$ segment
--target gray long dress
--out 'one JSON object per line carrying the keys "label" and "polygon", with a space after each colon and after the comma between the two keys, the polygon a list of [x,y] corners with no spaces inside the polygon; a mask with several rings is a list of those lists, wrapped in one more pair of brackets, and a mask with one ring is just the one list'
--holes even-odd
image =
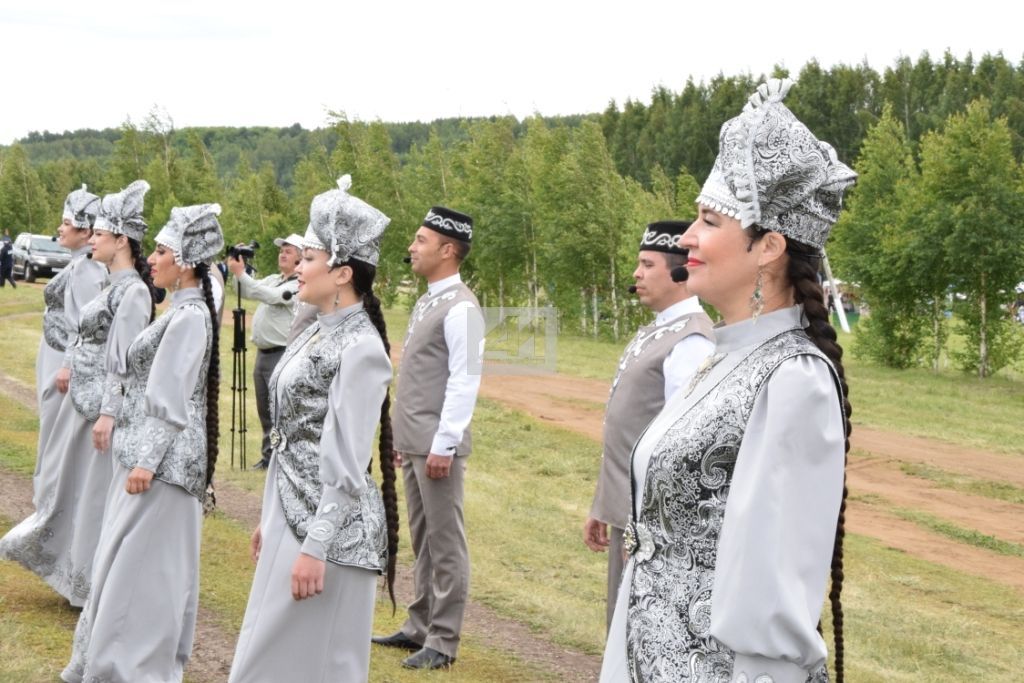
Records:
{"label": "gray long dress", "polygon": [[[381,340],[359,304],[322,316],[290,345],[271,379],[272,405],[276,444],[267,477],[261,519],[262,546],[229,680],[233,683],[289,681],[317,682],[366,681],[368,676],[371,633],[377,574],[386,564],[385,527],[379,491],[367,473],[373,449],[373,437],[392,370]],[[323,594],[297,602],[291,596],[291,570],[301,552],[327,562]]]}
{"label": "gray long dress", "polygon": [[99,414],[115,415],[120,407],[123,377],[126,371],[127,349],[133,339],[148,324],[151,302],[149,291],[135,270],[129,269],[113,273],[109,287],[82,308],[76,343],[69,353],[71,366],[71,387],[59,410],[50,436],[39,459],[49,463],[47,485],[34,512],[0,539],[0,557],[17,561],[43,579],[74,606],[81,607],[88,596],[93,555],[96,549],[111,472],[110,454],[97,452],[92,445],[92,427]]}
{"label": "gray long dress", "polygon": [[33,504],[38,507],[40,499],[54,483],[44,454],[46,442],[52,432],[65,395],[58,391],[55,385],[56,374],[61,367],[70,366],[70,351],[75,344],[81,309],[99,293],[106,283],[107,271],[103,265],[88,258],[91,247],[85,246],[73,252],[71,261],[62,271],[49,280],[44,290],[45,310],[43,320],[43,330],[36,362],[36,384],[39,419],[39,432],[36,467],[33,478],[34,491]]}
{"label": "gray long dress", "polygon": [[825,594],[843,481],[845,435],[838,392],[831,365],[802,332],[802,307],[793,307],[716,329],[716,352],[652,422],[633,448],[633,506],[630,526],[637,543],[627,565],[605,651],[601,681],[691,681],[695,683],[798,683],[827,681],[825,643],[816,629]]}
{"label": "gray long dress", "polygon": [[[199,288],[189,288],[173,293],[169,310],[139,334],[128,350],[126,391],[113,436],[114,474],[110,483],[102,529],[94,560],[91,591],[76,628],[71,661],[62,673],[64,682],[94,681],[136,683],[179,681],[191,653],[198,599],[200,538],[206,470],[206,378],[211,348],[212,322]],[[125,491],[126,478],[135,466],[156,472],[149,491],[133,495]]]}

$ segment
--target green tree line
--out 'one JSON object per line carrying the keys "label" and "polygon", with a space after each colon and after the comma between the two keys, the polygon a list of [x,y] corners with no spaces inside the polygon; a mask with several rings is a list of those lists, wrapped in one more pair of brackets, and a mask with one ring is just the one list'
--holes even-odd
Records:
{"label": "green tree line", "polygon": [[[474,215],[478,227],[465,272],[486,306],[556,306],[562,330],[621,338],[646,314],[626,292],[642,227],[655,219],[692,217],[698,187],[714,160],[721,123],[736,114],[761,78],[721,75],[706,83],[689,82],[679,94],[656,88],[649,103],[610,104],[603,113],[565,117],[457,119],[411,124],[357,121],[335,112],[326,128],[175,128],[170,118],[156,111],[139,123],[127,121],[118,130],[34,135],[0,151],[0,227],[44,233],[58,224],[63,196],[84,181],[97,193],[114,192],[139,177],[151,183],[145,211],[154,235],[175,204],[219,201],[229,243],[256,239],[268,247],[258,252],[257,267],[274,270],[273,236],[305,231],[311,197],[330,188],[343,172],[353,175],[353,191],[393,218],[385,237],[378,279],[383,297],[392,302],[410,274],[400,258],[429,206],[444,203]],[[861,184],[850,193],[849,210],[837,228],[832,258],[839,277],[860,283],[871,310],[857,350],[894,367],[933,363],[946,348],[946,313],[953,307],[970,345],[954,354],[957,364],[987,376],[1018,356],[1020,336],[1006,318],[1014,284],[1024,278],[1020,250],[1022,176],[1019,162],[1024,134],[1024,64],[1015,66],[1000,55],[933,60],[925,53],[916,62],[903,57],[879,74],[866,65],[823,68],[812,60],[801,69],[786,104],[861,173]],[[965,244],[978,251],[965,259]]]}

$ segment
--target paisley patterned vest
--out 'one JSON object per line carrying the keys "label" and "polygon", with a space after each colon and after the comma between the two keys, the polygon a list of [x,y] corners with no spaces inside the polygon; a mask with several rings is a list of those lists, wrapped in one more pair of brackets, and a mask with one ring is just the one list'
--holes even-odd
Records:
{"label": "paisley patterned vest", "polygon": [[[786,360],[803,354],[822,358],[831,370],[839,392],[838,380],[829,360],[801,330],[787,330],[757,346],[710,388],[700,386],[696,377],[697,391],[707,392],[689,405],[653,449],[643,488],[643,504],[636,522],[630,522],[625,535],[634,537],[634,566],[629,599],[627,638],[627,654],[632,682],[683,681],[698,683],[728,683],[732,674],[734,654],[710,635],[712,596],[717,548],[732,476],[742,439],[759,391],[778,366]],[[807,679],[816,683],[827,681],[827,672],[824,666]]]}
{"label": "paisley patterned vest", "polygon": [[73,405],[78,412],[90,422],[98,419],[105,393],[109,389],[106,385],[106,345],[112,321],[119,305],[128,289],[134,285],[145,286],[137,272],[130,270],[124,276],[114,279],[113,283],[97,297],[83,307],[79,324],[79,335],[72,359],[72,371],[70,385],[70,394]]}
{"label": "paisley patterned vest", "polygon": [[[330,329],[322,329],[319,321],[314,322],[288,346],[270,381],[270,410],[274,426],[272,433],[273,456],[277,461],[277,487],[287,523],[301,544],[316,522],[319,526],[326,519],[333,528],[328,538],[323,539],[326,551],[326,559],[335,564],[359,567],[380,572],[387,566],[387,530],[384,504],[379,488],[369,473],[365,473],[366,493],[349,504],[329,510],[325,508],[317,518],[323,487],[320,475],[320,440],[328,408],[328,395],[331,384],[344,360],[345,349],[364,336],[380,337],[365,311],[361,309],[347,316]],[[289,382],[279,392],[280,380]],[[278,401],[279,393],[285,400]]]}
{"label": "paisley patterned vest", "polygon": [[65,317],[64,303],[65,289],[70,279],[72,271],[77,259],[75,259],[57,275],[50,279],[44,288],[43,296],[46,306],[43,318],[43,331],[45,342],[53,349],[61,352],[65,351],[69,335],[68,324]]}
{"label": "paisley patterned vest", "polygon": [[[172,308],[142,331],[133,342],[128,352],[128,376],[122,410],[116,418],[112,446],[114,455],[121,464],[130,469],[138,462],[138,455],[156,443],[169,438],[170,442],[165,455],[155,474],[156,479],[179,486],[203,502],[206,494],[207,448],[206,418],[207,414],[207,378],[212,342],[212,325],[208,308],[201,297],[187,300]],[[187,307],[196,307],[202,311],[202,318],[205,322],[205,349],[198,378],[189,399],[187,427],[172,435],[164,432],[154,434],[147,428],[147,420],[144,411],[146,389],[155,355],[172,317]],[[154,381],[174,381],[169,377],[160,377]]]}
{"label": "paisley patterned vest", "polygon": [[603,435],[603,460],[590,516],[621,529],[625,527],[628,515],[630,454],[637,439],[649,423],[663,408],[665,400],[664,362],[679,341],[692,334],[699,334],[713,340],[712,322],[704,312],[684,314],[660,325],[652,324],[641,327],[620,358],[606,408]]}

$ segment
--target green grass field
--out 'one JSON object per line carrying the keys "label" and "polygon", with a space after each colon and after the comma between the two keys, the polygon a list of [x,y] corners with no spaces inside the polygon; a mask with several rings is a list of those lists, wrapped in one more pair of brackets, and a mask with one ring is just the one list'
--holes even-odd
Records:
{"label": "green grass field", "polygon": [[[474,424],[475,451],[467,463],[466,516],[473,563],[471,597],[549,640],[593,654],[602,652],[604,633],[604,557],[585,550],[579,535],[589,507],[600,453],[596,443],[486,400],[479,403]],[[872,539],[848,535],[844,591],[847,679],[853,681],[1016,681],[1019,652],[1024,651],[1024,596],[1015,590],[910,556]],[[859,423],[1015,453],[1022,451],[1009,437],[1024,415],[1024,388],[1016,380],[996,378],[983,383],[968,381],[958,373],[891,372],[851,361],[852,398]],[[0,681],[48,681],[64,665],[75,618],[38,580],[9,562],[0,565]],[[252,569],[247,550],[249,529],[219,513],[204,524],[201,601],[226,633],[235,634],[243,616]],[[545,676],[488,647],[484,634],[467,633],[458,664],[449,676],[458,681],[543,681]],[[36,419],[32,413],[0,394],[0,467],[29,478],[34,461]],[[0,350],[5,372],[31,385],[40,318],[29,315],[4,319]],[[620,348],[608,342],[567,338],[559,343],[559,371],[583,377],[609,378]],[[1020,491],[978,478],[962,478],[927,467],[907,474],[961,490],[991,487],[995,497],[1020,505]],[[263,474],[230,470],[226,439],[231,397],[221,384],[222,450],[219,478],[255,492],[262,490]],[[905,511],[916,523],[932,527],[938,536],[968,545],[985,544],[978,534],[916,511]],[[398,653],[374,650],[371,681],[413,681],[423,677],[400,670]],[[375,628],[387,632],[399,625],[403,611],[392,617],[389,604],[380,603]],[[389,334],[398,342],[404,333],[405,312],[388,311]],[[258,457],[258,421],[250,404],[249,462]],[[402,563],[411,562],[403,507]],[[222,367],[230,371],[229,341],[222,341]],[[1001,549],[1016,556],[1019,545]],[[0,520],[4,530],[15,520]]]}

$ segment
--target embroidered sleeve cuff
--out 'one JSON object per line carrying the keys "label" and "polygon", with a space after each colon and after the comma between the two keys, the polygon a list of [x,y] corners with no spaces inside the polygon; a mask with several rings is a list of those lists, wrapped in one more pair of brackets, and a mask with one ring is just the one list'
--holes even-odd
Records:
{"label": "embroidered sleeve cuff", "polygon": [[351,516],[358,506],[352,497],[336,488],[326,488],[315,518],[308,524],[306,537],[303,542],[301,552],[320,560],[325,560],[328,546],[339,530],[349,521]]}
{"label": "embroidered sleeve cuff", "polygon": [[115,374],[109,374],[104,383],[102,403],[100,409],[100,414],[115,417],[118,415],[123,401],[123,385],[120,377]]}
{"label": "embroidered sleeve cuff", "polygon": [[737,654],[734,662],[731,683],[805,683],[808,677],[808,671],[798,665],[785,661],[759,656]]}
{"label": "embroidered sleeve cuff", "polygon": [[155,473],[158,469],[170,446],[181,430],[172,424],[154,416],[147,416],[142,438],[140,439],[139,456],[135,466],[151,471]]}

